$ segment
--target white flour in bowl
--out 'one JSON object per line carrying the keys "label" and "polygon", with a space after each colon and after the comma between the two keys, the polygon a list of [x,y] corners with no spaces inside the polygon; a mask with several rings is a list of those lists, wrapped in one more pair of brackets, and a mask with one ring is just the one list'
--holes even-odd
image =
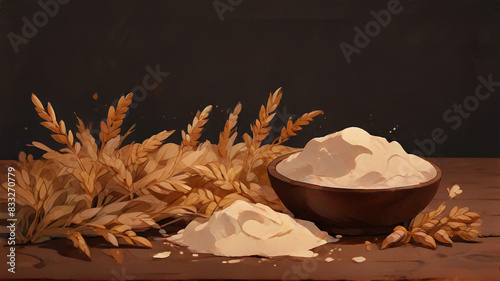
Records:
{"label": "white flour in bowl", "polygon": [[303,151],[292,155],[278,164],[276,168],[279,173],[291,179],[323,186],[349,188],[381,188],[407,186],[422,183],[430,180],[437,175],[436,169],[428,162],[412,154],[407,154],[397,141],[388,142],[385,138],[371,135],[362,129],[355,127],[350,127],[338,132],[319,138],[315,138],[308,142]]}

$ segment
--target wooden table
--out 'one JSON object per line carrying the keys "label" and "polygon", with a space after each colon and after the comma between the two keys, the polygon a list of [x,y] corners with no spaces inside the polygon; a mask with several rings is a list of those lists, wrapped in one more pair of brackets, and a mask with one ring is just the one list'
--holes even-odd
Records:
{"label": "wooden table", "polygon": [[[268,259],[262,259],[258,257],[243,257],[236,263],[221,263],[232,259],[203,254],[194,258],[187,248],[169,246],[160,241],[153,241],[153,249],[125,248],[125,261],[120,265],[102,252],[109,247],[99,239],[90,239],[92,260],[86,259],[84,255],[73,248],[70,241],[65,239],[48,241],[38,245],[22,246],[17,247],[16,274],[8,273],[5,261],[6,249],[2,249],[2,262],[0,266],[0,277],[4,279],[38,279],[132,280],[191,279],[348,279],[465,279],[500,280],[500,159],[442,158],[430,159],[443,169],[443,177],[440,189],[428,208],[435,207],[448,197],[446,188],[458,182],[464,193],[447,204],[449,208],[455,205],[466,206],[483,215],[483,230],[485,234],[477,243],[454,243],[452,247],[438,246],[437,251],[408,245],[397,248],[379,250],[382,237],[343,237],[339,242],[325,245],[314,250],[319,254],[316,258],[306,259],[283,257]],[[153,260],[152,255],[163,251],[172,251],[171,257],[160,260]],[[356,263],[350,259],[357,256],[366,257],[366,262]],[[366,251],[364,243],[367,239],[373,243],[371,251]],[[5,160],[1,166],[0,171],[6,171]],[[326,257],[332,257],[334,261],[326,262]],[[1,242],[5,246],[5,238]]]}

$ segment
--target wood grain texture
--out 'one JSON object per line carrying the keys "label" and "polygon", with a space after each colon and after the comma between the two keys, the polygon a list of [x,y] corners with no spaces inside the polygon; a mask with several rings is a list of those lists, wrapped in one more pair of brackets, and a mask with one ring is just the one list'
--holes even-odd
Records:
{"label": "wood grain texture", "polygon": [[[229,264],[221,263],[231,259],[205,254],[193,257],[188,249],[165,244],[161,241],[152,241],[153,249],[125,248],[125,262],[119,265],[102,251],[109,246],[100,238],[88,239],[91,246],[92,260],[86,259],[85,255],[75,250],[69,240],[62,239],[45,242],[39,245],[17,246],[17,266],[15,274],[8,273],[5,262],[0,263],[0,278],[21,280],[32,278],[37,280],[46,279],[111,280],[216,279],[313,279],[319,280],[400,279],[452,279],[496,280],[500,278],[500,159],[439,158],[430,160],[442,168],[443,174],[441,186],[435,198],[427,208],[435,207],[447,197],[446,189],[456,183],[462,187],[463,193],[453,200],[448,201],[447,205],[467,206],[483,215],[484,219],[482,229],[487,236],[474,243],[454,243],[452,247],[439,246],[435,251],[410,245],[383,250],[379,250],[383,237],[344,237],[338,243],[328,244],[314,250],[320,255],[313,259],[282,257],[262,261],[260,257],[244,257],[239,263]],[[172,251],[171,257],[161,260],[153,260],[152,255],[163,251]],[[4,181],[7,161],[0,161],[0,180]],[[362,263],[355,263],[351,259],[357,256],[364,256],[367,260]],[[364,243],[367,239],[373,243],[371,251],[366,251]],[[324,260],[328,257],[333,257],[332,263]],[[5,245],[4,238],[1,245]]]}

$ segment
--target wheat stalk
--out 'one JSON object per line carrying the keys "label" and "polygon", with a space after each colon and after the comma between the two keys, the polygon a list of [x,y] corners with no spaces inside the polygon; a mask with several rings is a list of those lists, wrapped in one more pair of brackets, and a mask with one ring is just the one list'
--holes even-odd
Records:
{"label": "wheat stalk", "polygon": [[66,126],[63,120],[57,121],[56,115],[54,110],[50,102],[47,105],[47,111],[41,102],[36,95],[32,92],[31,98],[32,102],[35,106],[35,109],[40,117],[45,121],[40,124],[54,132],[51,136],[56,142],[67,145],[74,155],[78,162],[82,170],[85,171],[85,169],[82,163],[74,146],[74,138],[73,134],[71,130],[66,131]]}
{"label": "wheat stalk", "polygon": [[182,145],[187,146],[194,147],[198,144],[198,140],[199,140],[201,136],[201,131],[208,120],[207,118],[212,108],[211,104],[203,109],[203,111],[197,111],[196,115],[193,120],[192,124],[189,124],[187,128],[187,134],[183,129],[181,133],[182,135]]}
{"label": "wheat stalk", "polygon": [[143,163],[147,161],[147,156],[159,148],[162,144],[168,137],[174,133],[174,130],[168,131],[165,130],[147,139],[140,144],[134,144],[133,150],[129,155],[129,159],[128,164],[129,166],[133,164],[138,165]]}
{"label": "wheat stalk", "polygon": [[[448,215],[442,215],[446,208],[445,201],[438,208],[432,211],[418,214],[411,222],[408,229],[402,226],[398,226],[394,228],[393,233],[383,240],[381,249],[391,247],[404,245],[412,241],[420,245],[433,249],[437,247],[436,241],[448,245],[454,244],[452,238],[457,237],[466,241],[471,241],[483,234],[478,227],[482,224],[481,215],[475,212],[470,211],[469,207],[462,207],[454,206],[450,211]],[[463,192],[458,185],[454,185],[451,189],[448,189],[450,200]]]}
{"label": "wheat stalk", "polygon": [[119,147],[121,147],[122,144],[125,139],[136,130],[135,129],[136,124],[133,124],[122,137],[120,140],[120,142],[118,146]]}
{"label": "wheat stalk", "polygon": [[124,118],[126,117],[126,113],[129,109],[129,105],[132,103],[133,93],[129,93],[126,97],[122,96],[119,100],[116,109],[112,106],[109,108],[106,122],[102,121],[100,127],[101,131],[99,135],[101,142],[101,152],[105,144],[105,143],[119,134],[121,130],[120,127],[123,122]]}
{"label": "wheat stalk", "polygon": [[229,149],[233,146],[235,138],[237,134],[235,129],[237,122],[238,116],[241,111],[241,103],[238,103],[231,114],[229,115],[228,119],[225,124],[223,132],[220,133],[219,137],[218,148],[218,152],[221,157],[224,158],[226,157]]}
{"label": "wheat stalk", "polygon": [[274,94],[270,93],[266,106],[262,105],[260,109],[258,118],[253,125],[250,126],[252,131],[253,137],[250,137],[246,132],[243,136],[244,141],[248,151],[244,160],[243,164],[243,168],[240,173],[238,177],[242,181],[247,179],[252,170],[254,166],[254,155],[255,151],[259,148],[263,140],[268,136],[271,129],[269,125],[275,114],[274,112],[279,104],[282,97],[282,93],[281,88],[276,90]]}
{"label": "wheat stalk", "polygon": [[313,118],[323,113],[324,112],[320,110],[316,110],[309,113],[304,114],[300,117],[294,122],[293,123],[291,118],[289,118],[289,119],[286,126],[282,128],[280,136],[273,141],[272,144],[277,144],[279,145],[287,141],[291,136],[295,136],[297,131],[301,130],[303,128],[300,126],[304,126],[309,124],[309,122],[313,121]]}
{"label": "wheat stalk", "polygon": [[262,105],[259,112],[259,118],[255,122],[255,124],[250,126],[252,131],[253,137],[250,137],[246,132],[243,136],[243,139],[249,151],[245,160],[245,165],[247,164],[248,160],[259,146],[264,139],[268,136],[270,129],[269,124],[275,115],[274,111],[277,107],[281,99],[282,95],[281,88],[278,88],[274,94],[269,93],[269,96],[266,107]]}
{"label": "wheat stalk", "polygon": [[266,108],[262,105],[259,113],[259,117],[256,121],[254,125],[251,125],[251,130],[253,134],[251,145],[252,151],[254,151],[260,147],[261,143],[268,135],[271,128],[269,125],[275,114],[274,112],[279,104],[282,97],[282,92],[280,88],[275,91],[274,95],[270,93],[267,103]]}

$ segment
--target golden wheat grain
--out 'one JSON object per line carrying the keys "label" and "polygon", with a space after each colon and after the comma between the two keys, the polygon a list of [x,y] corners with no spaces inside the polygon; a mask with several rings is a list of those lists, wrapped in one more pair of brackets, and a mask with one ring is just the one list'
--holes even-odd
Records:
{"label": "golden wheat grain", "polygon": [[129,93],[126,97],[122,96],[119,100],[116,109],[112,106],[109,108],[106,122],[102,121],[100,127],[101,131],[99,135],[101,142],[101,151],[103,147],[104,147],[105,143],[119,134],[121,130],[120,127],[123,122],[124,118],[126,117],[126,113],[129,109],[129,105],[132,103],[133,93]]}
{"label": "golden wheat grain", "polygon": [[243,136],[243,139],[247,148],[247,151],[242,166],[241,172],[237,177],[242,181],[251,181],[255,176],[252,172],[252,168],[254,165],[254,153],[260,146],[262,142],[268,135],[271,129],[269,125],[275,114],[274,112],[279,104],[282,97],[281,87],[276,90],[274,94],[270,93],[266,106],[262,105],[259,112],[259,116],[255,123],[251,125],[252,137],[250,137],[246,132]]}
{"label": "golden wheat grain", "polygon": [[[447,215],[443,215],[446,208],[444,201],[438,208],[429,212],[418,214],[412,221],[408,229],[411,234],[411,240],[415,243],[433,249],[437,249],[436,241],[449,245],[453,244],[454,237],[458,237],[463,240],[472,241],[483,233],[477,228],[481,223],[481,216],[477,213],[469,211],[469,207],[462,207],[454,206]],[[382,249],[386,247],[402,245],[410,242],[410,240],[406,240],[402,242],[395,241],[395,237],[400,237],[401,231],[407,231],[403,226],[398,226],[391,235],[386,238],[382,245]],[[449,200],[462,193],[456,184],[453,189],[449,191]]]}
{"label": "golden wheat grain", "polygon": [[282,97],[282,92],[280,87],[274,94],[270,94],[265,108],[262,104],[259,114],[259,118],[256,121],[254,125],[251,125],[251,130],[253,134],[251,145],[253,152],[260,146],[261,142],[267,137],[271,129],[269,125],[271,121],[274,117],[276,113],[273,113],[276,109],[280,102]]}
{"label": "golden wheat grain", "polygon": [[223,132],[220,133],[219,137],[218,148],[218,152],[221,157],[224,158],[226,157],[228,152],[232,147],[234,143],[237,133],[235,129],[237,122],[238,116],[241,111],[241,103],[238,103],[231,114],[229,115],[228,119],[225,124]]}
{"label": "golden wheat grain", "polygon": [[174,133],[174,130],[168,131],[165,130],[147,139],[140,144],[134,144],[133,147],[135,148],[132,153],[129,154],[128,161],[127,165],[138,165],[144,163],[148,159],[147,156],[159,148],[166,139]]}
{"label": "golden wheat grain", "polygon": [[301,130],[303,125],[304,126],[309,124],[309,122],[313,121],[313,118],[323,113],[324,112],[320,110],[316,110],[309,113],[307,113],[298,118],[295,122],[292,122],[292,120],[290,117],[285,127],[283,128],[282,128],[280,136],[273,141],[273,144],[281,144],[287,141],[291,136],[295,136],[297,131]]}
{"label": "golden wheat grain", "polygon": [[57,122],[56,114],[50,102],[47,105],[47,111],[41,102],[36,95],[32,92],[31,99],[38,114],[46,122],[41,122],[41,124],[56,134],[51,135],[52,138],[59,143],[67,145],[74,155],[78,162],[82,170],[86,170],[85,169],[79,157],[74,145],[74,139],[73,134],[71,130],[66,131],[66,127],[64,121],[61,120]]}
{"label": "golden wheat grain", "polygon": [[182,144],[185,146],[195,147],[198,143],[198,141],[201,136],[201,132],[204,126],[208,120],[208,116],[213,106],[209,105],[202,110],[204,111],[197,111],[196,115],[193,120],[192,124],[189,124],[187,130],[187,134],[183,129],[182,134]]}

